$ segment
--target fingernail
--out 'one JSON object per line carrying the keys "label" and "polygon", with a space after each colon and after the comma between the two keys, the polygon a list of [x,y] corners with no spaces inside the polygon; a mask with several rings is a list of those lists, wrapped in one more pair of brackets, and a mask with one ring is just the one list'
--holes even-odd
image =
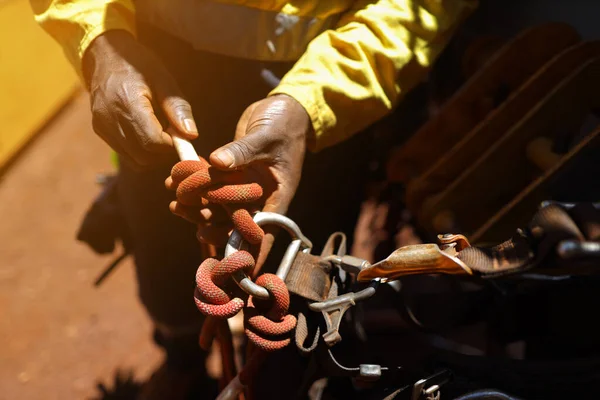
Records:
{"label": "fingernail", "polygon": [[224,166],[229,167],[233,167],[235,160],[233,155],[231,151],[227,150],[221,150],[215,154],[215,156]]}
{"label": "fingernail", "polygon": [[197,127],[194,120],[192,119],[187,118],[183,120],[183,121],[185,128],[188,133],[191,133],[198,134]]}

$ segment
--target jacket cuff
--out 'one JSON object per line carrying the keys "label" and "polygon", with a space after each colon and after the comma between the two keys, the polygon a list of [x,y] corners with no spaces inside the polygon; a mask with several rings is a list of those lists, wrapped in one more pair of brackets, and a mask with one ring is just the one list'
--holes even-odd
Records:
{"label": "jacket cuff", "polygon": [[87,29],[85,34],[79,44],[77,51],[77,64],[75,66],[79,74],[82,75],[82,61],[86,51],[94,40],[99,36],[104,33],[111,30],[124,30],[135,36],[136,34],[135,24],[133,18],[129,18],[115,13],[97,25],[91,26]]}

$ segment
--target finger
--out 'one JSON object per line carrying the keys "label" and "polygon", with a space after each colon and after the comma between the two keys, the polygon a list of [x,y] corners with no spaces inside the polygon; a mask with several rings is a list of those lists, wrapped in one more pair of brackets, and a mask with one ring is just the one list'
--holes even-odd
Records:
{"label": "finger", "polygon": [[182,137],[189,140],[195,140],[198,136],[198,130],[193,115],[191,106],[184,97],[174,79],[162,79],[159,84],[155,84],[155,89],[157,100],[162,110],[166,116],[171,126],[173,126]]}
{"label": "finger", "polygon": [[153,163],[154,157],[140,146],[138,139],[134,137],[137,134],[129,127],[123,127],[120,121],[125,121],[118,116],[115,116],[117,123],[114,130],[117,132],[110,137],[116,138],[127,153],[132,161],[137,167],[139,169],[143,169]]}
{"label": "finger", "polygon": [[225,246],[228,240],[231,227],[225,224],[221,225],[217,224],[205,225],[199,224],[197,230],[196,234],[197,240],[203,243],[211,244],[216,246],[221,247]]}
{"label": "finger", "polygon": [[165,179],[165,185],[166,189],[171,190],[176,190],[178,185],[179,184],[174,182],[172,177],[170,176]]}
{"label": "finger", "polygon": [[256,129],[251,133],[216,150],[210,156],[211,165],[221,169],[227,169],[242,168],[255,162],[267,160],[271,158],[271,151],[275,142],[272,135],[270,135],[268,127],[264,126]]}
{"label": "finger", "polygon": [[174,214],[191,222],[198,224],[227,224],[228,226],[232,226],[229,216],[221,206],[214,205],[206,207],[185,205],[177,201],[172,201],[169,205],[169,210]]}
{"label": "finger", "polygon": [[201,217],[204,221],[208,223],[208,222],[218,224],[227,224],[231,225],[231,222],[229,216],[222,206],[210,206],[209,207],[201,208],[199,212]]}
{"label": "finger", "polygon": [[162,126],[155,115],[151,100],[145,96],[140,96],[135,102],[131,104],[128,112],[119,114],[119,119],[121,124],[128,134],[131,132],[138,142],[142,150],[149,153],[172,153],[174,147],[172,137],[164,131]]}
{"label": "finger", "polygon": [[120,127],[110,127],[107,117],[99,114],[94,114],[92,118],[92,124],[95,132],[105,143],[119,155],[120,162],[135,170],[141,170],[142,166],[137,163],[128,151],[126,147],[121,144],[126,140],[121,133],[122,132]]}
{"label": "finger", "polygon": [[173,214],[178,216],[188,221],[196,224],[200,223],[204,223],[206,222],[200,213],[199,207],[187,206],[173,200],[169,205],[169,209]]}
{"label": "finger", "polygon": [[200,214],[202,218],[203,218],[207,221],[209,221],[213,215],[213,211],[209,208],[204,208],[200,210]]}
{"label": "finger", "polygon": [[281,214],[285,214],[289,207],[294,196],[295,191],[290,189],[285,186],[285,184],[281,184],[277,191],[273,192],[266,200],[262,211],[267,212],[271,212]]}
{"label": "finger", "polygon": [[134,150],[139,147],[135,139],[127,135],[121,125],[119,115],[122,114],[128,114],[128,108],[119,104],[110,106],[103,96],[93,96],[92,101],[92,127],[97,134],[116,151],[121,155],[124,163],[135,170],[141,170],[146,163],[143,156]]}

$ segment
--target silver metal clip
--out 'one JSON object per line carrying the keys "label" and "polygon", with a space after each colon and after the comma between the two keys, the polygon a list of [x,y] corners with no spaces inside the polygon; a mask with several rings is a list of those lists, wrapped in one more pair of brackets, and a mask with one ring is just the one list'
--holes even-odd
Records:
{"label": "silver metal clip", "polygon": [[411,400],[439,400],[441,395],[440,390],[441,386],[450,381],[451,377],[451,374],[449,370],[443,370],[416,382],[413,386]]}
{"label": "silver metal clip", "polygon": [[[259,226],[274,225],[284,228],[290,235],[292,239],[281,261],[278,269],[276,275],[284,281],[289,271],[298,252],[310,253],[312,246],[311,241],[303,235],[297,224],[286,216],[280,214],[269,212],[257,212],[253,218],[254,222]],[[239,271],[232,276],[240,288],[250,295],[257,298],[266,300],[270,298],[269,292],[263,287],[256,284],[242,271]],[[227,243],[224,256],[226,257],[240,250],[247,248],[247,244],[241,235],[238,231],[234,231],[231,235]]]}
{"label": "silver metal clip", "polygon": [[323,336],[324,340],[328,346],[332,346],[342,340],[339,329],[342,318],[345,312],[352,306],[356,305],[356,302],[366,299],[374,295],[379,284],[379,280],[373,280],[369,287],[357,292],[349,292],[324,301],[309,304],[309,308],[313,311],[320,311],[324,316],[328,330]]}

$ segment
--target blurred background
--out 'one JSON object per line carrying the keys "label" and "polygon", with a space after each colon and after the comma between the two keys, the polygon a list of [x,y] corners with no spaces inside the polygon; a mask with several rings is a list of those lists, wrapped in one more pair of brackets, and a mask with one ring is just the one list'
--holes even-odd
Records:
{"label": "blurred background", "polygon": [[102,392],[95,385],[101,381],[112,387],[121,368],[125,381],[129,370],[135,369],[136,379],[142,379],[160,364],[158,351],[152,346],[150,323],[137,299],[133,269],[128,258],[98,289],[93,283],[112,261],[114,256],[99,256],[75,239],[81,221],[100,188],[96,181],[99,174],[112,173],[114,169],[109,149],[92,131],[88,100],[76,75],[57,44],[35,23],[29,2],[25,0],[1,0],[0,5],[0,193],[0,341],[0,399],[71,399],[98,398]]}

